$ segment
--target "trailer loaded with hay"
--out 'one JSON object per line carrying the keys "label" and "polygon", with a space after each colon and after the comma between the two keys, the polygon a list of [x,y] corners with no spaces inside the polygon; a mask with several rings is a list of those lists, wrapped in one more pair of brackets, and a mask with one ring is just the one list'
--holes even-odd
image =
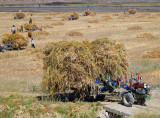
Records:
{"label": "trailer loaded with hay", "polygon": [[92,12],[93,11],[87,10],[85,11],[84,12],[83,16],[94,16],[96,14]]}
{"label": "trailer loaded with hay", "polygon": [[16,49],[20,49],[27,46],[28,45],[28,41],[23,35],[19,34],[12,34],[4,33],[6,34],[2,34],[2,41],[4,45],[4,49],[7,50],[7,49],[10,50]]}
{"label": "trailer loaded with hay", "polygon": [[69,20],[75,20],[79,19],[79,14],[74,12],[74,13],[70,15]]}
{"label": "trailer loaded with hay", "polygon": [[[128,66],[128,62],[125,51],[124,47],[120,44],[118,44],[110,40],[106,39],[101,39],[90,42],[86,41],[80,42],[76,41],[68,42],[60,42],[54,43],[47,45],[44,52],[45,56],[44,61],[45,76],[44,76],[42,84],[44,89],[49,92],[50,96],[59,93],[64,94],[62,93],[73,92],[79,99],[84,98],[87,96],[93,96],[98,93],[97,92],[100,86],[95,83],[97,77],[103,76],[103,78],[108,73],[115,76],[119,76],[117,75],[123,76],[126,71]],[[110,69],[106,74],[106,67],[107,67],[111,68]],[[115,80],[114,76],[112,79]],[[107,79],[109,78],[104,78]]]}
{"label": "trailer loaded with hay", "polygon": [[22,12],[17,12],[14,17],[14,19],[23,19],[25,16],[26,15]]}

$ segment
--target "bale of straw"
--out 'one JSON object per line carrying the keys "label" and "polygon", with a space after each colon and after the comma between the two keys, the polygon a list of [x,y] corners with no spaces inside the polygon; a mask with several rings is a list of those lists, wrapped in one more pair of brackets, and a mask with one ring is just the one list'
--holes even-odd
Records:
{"label": "bale of straw", "polygon": [[68,36],[83,36],[83,33],[74,31],[71,31],[65,34]]}
{"label": "bale of straw", "polygon": [[73,41],[68,42],[66,41],[54,43],[47,45],[44,52],[45,56],[44,61],[44,66],[45,74],[42,83],[44,89],[45,89],[52,95],[58,92],[60,93],[64,93],[68,90],[74,90],[78,91],[82,94],[88,94],[89,90],[88,88],[93,87],[95,84],[95,80],[99,75],[100,74],[104,74],[106,73],[105,69],[106,67],[110,67],[111,74],[116,76],[119,75],[123,76],[127,69],[128,63],[128,59],[127,61],[125,50],[123,46],[112,41],[107,39],[100,39],[92,42],[84,41],[83,42]]}
{"label": "bale of straw", "polygon": [[127,28],[129,29],[127,30],[140,30],[144,29],[140,26],[132,26]]}
{"label": "bale of straw", "polygon": [[155,50],[151,50],[147,52],[143,55],[143,58],[160,58],[160,50],[158,49],[153,49]]}
{"label": "bale of straw", "polygon": [[25,16],[26,15],[22,12],[17,12],[15,15],[15,17],[19,19],[23,19]]}
{"label": "bale of straw", "polygon": [[61,22],[55,22],[53,23],[51,24],[55,26],[61,26],[65,24]]}
{"label": "bale of straw", "polygon": [[136,9],[129,9],[129,14],[134,14],[138,11]]}
{"label": "bale of straw", "polygon": [[5,44],[12,43],[10,44],[14,45],[15,49],[16,48],[26,47],[28,45],[28,41],[23,35],[19,34],[10,34],[6,33],[2,35],[2,40],[3,44]]}
{"label": "bale of straw", "polygon": [[155,36],[151,33],[140,33],[142,34],[138,34],[137,33],[136,38],[155,38]]}
{"label": "bale of straw", "polygon": [[32,29],[35,29],[33,28],[38,27],[36,23],[25,23],[24,26],[25,30],[28,31],[32,31]]}
{"label": "bale of straw", "polygon": [[88,21],[88,23],[99,23],[99,21],[97,20],[90,20],[92,21]]}

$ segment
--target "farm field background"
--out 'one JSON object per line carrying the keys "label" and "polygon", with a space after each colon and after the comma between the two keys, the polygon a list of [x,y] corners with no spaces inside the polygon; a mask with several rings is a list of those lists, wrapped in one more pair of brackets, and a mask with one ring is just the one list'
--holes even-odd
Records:
{"label": "farm field background", "polygon": [[[12,51],[8,51],[4,53],[0,52],[0,96],[2,96],[2,101],[3,105],[11,104],[13,105],[11,101],[4,102],[6,97],[10,99],[11,98],[22,101],[22,96],[26,96],[30,98],[27,99],[32,99],[33,96],[37,96],[43,94],[41,91],[41,84],[43,77],[43,60],[44,56],[43,54],[44,48],[47,44],[51,42],[66,41],[70,41],[75,40],[82,41],[86,40],[91,41],[102,38],[107,38],[121,43],[125,46],[130,63],[128,74],[135,73],[139,71],[145,82],[152,82],[152,86],[154,90],[152,100],[147,103],[148,107],[141,110],[144,111],[150,107],[152,110],[151,114],[155,113],[156,114],[160,108],[158,104],[160,104],[160,89],[159,91],[160,83],[160,33],[159,35],[160,27],[160,12],[139,12],[134,15],[129,15],[122,12],[118,12],[118,16],[113,12],[97,12],[95,16],[90,16],[84,17],[82,12],[79,12],[80,16],[79,20],[72,21],[66,20],[66,17],[70,15],[73,12],[25,12],[26,16],[23,20],[14,20],[13,18],[16,12],[0,12],[0,41],[2,38],[2,33],[10,33],[12,25],[19,27],[19,25],[23,25],[28,22],[30,18],[40,27],[44,30],[41,32],[36,31],[33,35],[34,40],[36,48],[32,50],[31,45],[29,38],[29,43],[26,49],[17,51],[17,50]],[[87,107],[92,106],[92,112],[88,111],[90,117],[94,116],[97,109],[99,103],[89,103],[85,104],[83,103],[79,103],[83,106],[88,105]],[[63,103],[57,103],[58,108],[54,107],[57,111],[57,113],[52,113],[57,117],[68,117],[72,114],[63,114],[63,116],[59,110],[59,104]],[[49,106],[47,105],[51,103],[45,103],[45,106],[42,102],[41,107],[47,106],[40,110],[44,110],[44,114],[48,113]],[[66,103],[65,102],[66,106],[75,105],[74,103]],[[23,32],[22,34],[27,37],[27,32]],[[147,51],[154,51],[148,54]],[[28,117],[37,113],[32,113]],[[29,106],[32,107],[32,101]],[[0,106],[0,113],[1,111],[1,105]],[[76,36],[72,36],[73,33]]]}

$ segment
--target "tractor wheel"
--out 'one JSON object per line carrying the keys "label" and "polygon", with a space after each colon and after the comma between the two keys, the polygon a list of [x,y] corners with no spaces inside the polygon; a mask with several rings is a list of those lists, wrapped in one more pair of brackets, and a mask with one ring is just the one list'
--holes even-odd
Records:
{"label": "tractor wheel", "polygon": [[132,107],[132,105],[134,102],[134,98],[132,94],[130,93],[125,93],[122,97],[122,102],[125,106],[130,107]]}

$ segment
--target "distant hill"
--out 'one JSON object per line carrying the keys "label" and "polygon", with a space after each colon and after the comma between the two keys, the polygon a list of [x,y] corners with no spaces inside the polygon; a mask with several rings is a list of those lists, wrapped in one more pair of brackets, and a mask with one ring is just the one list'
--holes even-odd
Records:
{"label": "distant hill", "polygon": [[160,2],[159,0],[0,0],[0,4],[9,4],[7,3],[12,4],[16,4],[31,3],[44,3],[59,2],[78,2],[93,3],[106,3],[121,2],[128,2],[126,3],[133,2]]}

